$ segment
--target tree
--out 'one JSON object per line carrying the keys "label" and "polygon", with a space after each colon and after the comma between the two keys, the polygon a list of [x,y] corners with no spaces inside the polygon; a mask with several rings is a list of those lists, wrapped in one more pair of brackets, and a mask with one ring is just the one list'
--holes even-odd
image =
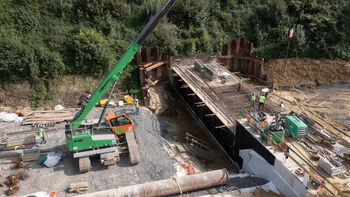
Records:
{"label": "tree", "polygon": [[107,73],[110,69],[112,62],[112,57],[108,48],[108,44],[102,35],[93,29],[80,29],[79,33],[75,35],[71,48],[73,60],[73,66],[71,70],[72,73],[79,73],[86,74],[99,77]]}

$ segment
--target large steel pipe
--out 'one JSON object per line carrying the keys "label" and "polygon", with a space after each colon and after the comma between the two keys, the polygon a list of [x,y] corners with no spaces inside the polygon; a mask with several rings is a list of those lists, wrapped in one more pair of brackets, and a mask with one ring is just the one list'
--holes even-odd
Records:
{"label": "large steel pipe", "polygon": [[228,173],[226,169],[218,170],[200,173],[181,177],[177,177],[172,179],[163,180],[136,185],[129,186],[116,189],[107,190],[88,194],[82,195],[79,197],[141,197],[148,196],[146,197],[161,196],[166,196],[178,194],[185,192],[193,191],[208,188],[215,186],[226,184],[228,183]]}

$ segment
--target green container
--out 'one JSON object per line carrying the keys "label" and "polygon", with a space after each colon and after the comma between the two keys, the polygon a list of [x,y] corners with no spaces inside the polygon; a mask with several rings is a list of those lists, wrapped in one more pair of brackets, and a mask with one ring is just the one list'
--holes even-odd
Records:
{"label": "green container", "polygon": [[297,117],[295,116],[289,116],[285,117],[285,128],[294,136],[298,138],[301,138],[307,136],[308,132],[308,128],[306,124]]}
{"label": "green container", "polygon": [[47,155],[45,155],[39,159],[37,163],[38,165],[42,165],[47,159]]}
{"label": "green container", "polygon": [[[270,134],[265,128],[264,133],[267,135],[271,138],[272,138],[272,140],[279,144],[280,143],[282,142],[279,139],[283,140],[284,136],[284,131],[269,131],[275,135]],[[268,140],[266,136],[264,134],[263,138],[266,142]],[[271,142],[271,146],[272,145],[275,143]],[[275,137],[276,136],[278,137]]]}

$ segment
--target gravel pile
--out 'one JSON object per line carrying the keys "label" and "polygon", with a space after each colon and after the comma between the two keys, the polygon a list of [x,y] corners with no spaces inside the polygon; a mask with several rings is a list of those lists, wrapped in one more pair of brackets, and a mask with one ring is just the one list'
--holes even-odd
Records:
{"label": "gravel pile", "polygon": [[148,111],[144,110],[140,110],[139,114],[133,116],[135,126],[135,133],[137,141],[139,145],[141,160],[136,171],[141,174],[148,174],[152,180],[159,180],[169,178],[175,174],[176,170],[174,166],[174,162],[164,148],[165,142],[161,135],[161,134],[166,132],[162,130],[166,129],[156,116]]}
{"label": "gravel pile", "polygon": [[[119,166],[124,167],[129,167],[132,171],[134,177],[137,177],[135,184],[150,181],[165,179],[172,177],[176,172],[176,170],[174,166],[174,162],[163,147],[165,142],[161,136],[161,133],[163,133],[165,123],[161,123],[156,116],[146,109],[141,108],[138,114],[130,114],[129,116],[132,120],[135,126],[134,130],[135,134],[139,147],[141,161],[138,165],[130,167],[128,157],[128,155],[122,155],[121,160]],[[124,111],[128,112],[132,112],[133,108],[111,108],[107,110],[107,113],[126,110]],[[90,113],[87,119],[92,118],[99,118],[100,113],[101,109],[96,109],[91,113]],[[124,181],[128,184],[128,179]]]}

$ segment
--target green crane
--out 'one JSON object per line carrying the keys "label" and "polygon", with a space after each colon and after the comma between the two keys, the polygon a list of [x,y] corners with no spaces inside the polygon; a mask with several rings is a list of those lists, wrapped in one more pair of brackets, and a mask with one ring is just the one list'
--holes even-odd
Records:
{"label": "green crane", "polygon": [[[105,165],[111,165],[117,163],[119,160],[120,149],[117,147],[127,145],[131,165],[135,165],[139,163],[140,159],[137,142],[136,142],[133,130],[134,126],[133,121],[128,117],[126,113],[122,113],[116,112],[110,113],[105,116],[105,111],[112,93],[125,67],[132,59],[141,47],[141,45],[168,11],[172,7],[176,0],[166,0],[147,24],[138,36],[135,41],[133,41],[126,51],[106,76],[99,86],[87,101],[69,124],[66,124],[65,130],[66,142],[66,146],[69,151],[73,153],[73,158],[79,158],[79,168],[80,172],[87,172],[91,168],[90,157],[98,155],[100,158],[100,162]],[[86,117],[113,83],[106,105],[102,112],[98,121],[83,121]]]}
{"label": "green crane", "polygon": [[106,92],[113,83],[118,81],[121,75],[124,68],[132,59],[141,47],[142,44],[149,35],[157,25],[159,22],[170,9],[177,0],[166,0],[163,4],[158,10],[156,14],[152,18],[144,28],[138,36],[135,41],[133,41],[126,51],[115,65],[107,75],[99,86],[88,100],[86,106],[83,106],[79,112],[75,116],[72,121],[72,128],[78,128],[82,122],[93,108],[96,104]]}

